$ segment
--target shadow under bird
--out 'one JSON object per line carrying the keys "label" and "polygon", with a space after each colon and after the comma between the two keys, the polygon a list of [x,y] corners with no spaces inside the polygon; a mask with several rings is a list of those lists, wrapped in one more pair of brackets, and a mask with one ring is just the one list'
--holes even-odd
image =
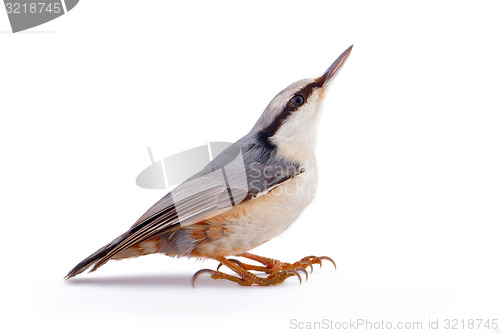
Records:
{"label": "shadow under bird", "polygon": [[[94,253],[77,265],[67,274],[66,279],[72,278],[89,268],[94,271],[110,260],[159,253],[174,257],[187,257],[215,259],[220,263],[216,270],[204,269],[194,274],[192,285],[200,274],[207,273],[214,279],[225,279],[244,285],[276,285],[295,275],[302,281],[299,271],[308,276],[306,268],[325,260],[334,261],[327,256],[307,256],[294,263],[288,263],[255,255],[248,252],[286,230],[315,197],[317,175],[314,149],[316,138],[316,130],[323,98],[329,84],[352,50],[350,45],[320,77],[295,82],[279,93],[269,104],[250,132],[220,154],[202,170],[178,186],[155,204],[126,232]],[[243,257],[260,263],[255,265],[248,264],[227,256]],[[232,270],[236,275],[223,273],[218,269],[223,265]]]}

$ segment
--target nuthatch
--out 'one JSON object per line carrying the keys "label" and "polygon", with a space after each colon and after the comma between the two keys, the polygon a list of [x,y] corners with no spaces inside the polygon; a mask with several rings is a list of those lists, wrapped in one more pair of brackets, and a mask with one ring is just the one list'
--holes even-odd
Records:
{"label": "nuthatch", "polygon": [[[327,86],[351,52],[352,45],[318,78],[301,80],[292,84],[279,93],[269,104],[250,132],[220,154],[201,171],[182,183],[151,207],[129,230],[82,261],[67,274],[66,279],[71,278],[91,267],[91,273],[111,259],[120,259],[156,253],[161,253],[174,257],[210,258],[221,262],[217,270],[200,269],[193,277],[193,283],[200,274],[207,273],[214,279],[225,279],[244,285],[273,285],[281,283],[289,277],[296,276],[301,280],[299,272],[308,273],[305,269],[326,259],[334,262],[328,257],[309,256],[291,264],[247,253],[252,249],[268,241],[286,230],[313,199],[315,195],[317,176],[314,148],[320,109]],[[238,256],[257,261],[263,265],[251,265],[227,256]],[[221,265],[226,266],[238,275],[231,275],[218,271]],[[266,275],[257,275],[251,271],[261,272]]]}

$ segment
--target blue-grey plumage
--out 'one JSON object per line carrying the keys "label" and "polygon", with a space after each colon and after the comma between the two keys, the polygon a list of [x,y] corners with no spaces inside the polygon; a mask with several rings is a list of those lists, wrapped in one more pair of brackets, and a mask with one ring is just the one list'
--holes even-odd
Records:
{"label": "blue-grey plumage", "polygon": [[[351,51],[352,45],[318,78],[302,80],[292,84],[279,93],[269,104],[250,132],[220,154],[201,171],[181,184],[151,207],[128,231],[84,260],[69,272],[66,278],[71,278],[89,268],[94,271],[111,259],[118,259],[156,253],[161,253],[176,257],[180,256],[216,259],[236,272],[240,277],[231,276],[217,271],[208,271],[214,279],[227,279],[245,285],[255,284],[269,285],[283,282],[286,278],[297,274],[296,270],[322,261],[317,257],[308,257],[294,264],[287,264],[249,254],[248,251],[280,234],[290,226],[313,199],[316,191],[317,177],[314,149],[320,109],[326,88]],[[225,256],[239,255],[261,262],[266,266],[250,266],[233,259],[228,261]],[[267,278],[257,277],[248,270],[261,270],[270,274]]]}

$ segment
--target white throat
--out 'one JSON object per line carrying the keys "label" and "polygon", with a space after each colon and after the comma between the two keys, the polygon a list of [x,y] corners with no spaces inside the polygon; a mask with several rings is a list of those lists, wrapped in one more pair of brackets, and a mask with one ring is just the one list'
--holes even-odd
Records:
{"label": "white throat", "polygon": [[319,120],[322,97],[321,90],[314,92],[309,98],[308,103],[291,115],[282,125],[270,140],[277,146],[278,153],[287,159],[301,164],[314,163],[315,159],[315,154],[314,154],[316,139],[317,125]]}

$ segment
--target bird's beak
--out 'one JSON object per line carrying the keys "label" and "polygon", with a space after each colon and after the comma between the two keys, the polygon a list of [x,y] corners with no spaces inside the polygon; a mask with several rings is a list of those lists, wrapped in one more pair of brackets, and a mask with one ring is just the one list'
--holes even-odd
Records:
{"label": "bird's beak", "polygon": [[353,47],[353,45],[350,46],[350,47],[345,50],[325,72],[322,76],[317,79],[317,80],[322,86],[322,88],[326,88],[329,83],[334,75],[340,68],[350,54]]}

